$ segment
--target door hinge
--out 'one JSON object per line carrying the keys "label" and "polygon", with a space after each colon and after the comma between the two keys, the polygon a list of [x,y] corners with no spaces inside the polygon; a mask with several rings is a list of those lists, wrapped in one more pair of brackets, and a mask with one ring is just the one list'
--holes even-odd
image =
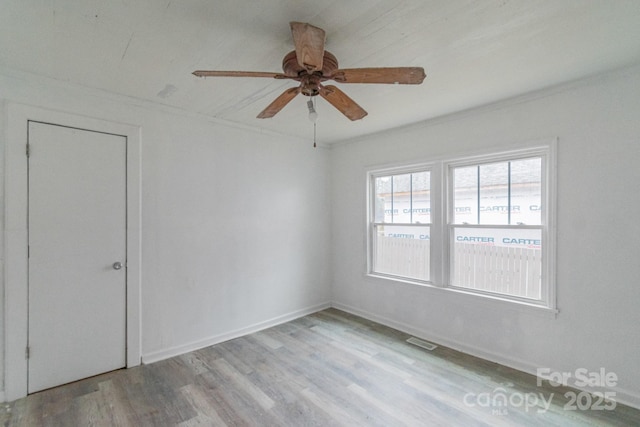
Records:
{"label": "door hinge", "polygon": [[28,345],[26,348],[25,355],[26,359],[29,359],[30,357],[30,348]]}
{"label": "door hinge", "polygon": [[26,156],[29,157],[30,157],[30,145],[28,144],[26,144]]}

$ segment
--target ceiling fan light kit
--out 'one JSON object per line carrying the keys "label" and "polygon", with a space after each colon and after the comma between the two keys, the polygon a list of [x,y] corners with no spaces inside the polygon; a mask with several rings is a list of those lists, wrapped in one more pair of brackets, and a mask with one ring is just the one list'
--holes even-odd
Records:
{"label": "ceiling fan light kit", "polygon": [[290,26],[295,47],[294,51],[289,52],[283,59],[283,73],[240,71],[213,71],[199,70],[192,73],[199,77],[257,77],[294,80],[300,83],[298,87],[287,89],[262,111],[258,114],[257,118],[271,118],[284,108],[290,101],[300,93],[310,97],[309,118],[315,123],[317,116],[312,98],[319,95],[352,121],[361,119],[367,115],[366,111],[335,85],[323,85],[324,81],[331,80],[343,84],[359,83],[374,84],[421,84],[426,76],[423,67],[391,67],[339,69],[337,57],[324,49],[325,41],[325,31],[307,23],[291,22]]}

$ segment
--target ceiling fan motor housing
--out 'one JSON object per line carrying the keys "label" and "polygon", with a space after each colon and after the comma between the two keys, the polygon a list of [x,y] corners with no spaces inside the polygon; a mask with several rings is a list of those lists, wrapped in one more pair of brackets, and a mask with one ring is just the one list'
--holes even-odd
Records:
{"label": "ceiling fan motor housing", "polygon": [[295,49],[284,56],[282,65],[284,74],[302,83],[301,88],[301,93],[308,96],[313,96],[318,95],[319,87],[320,82],[330,79],[333,74],[338,68],[338,62],[336,57],[328,51],[324,50],[322,70],[310,73],[298,63]]}

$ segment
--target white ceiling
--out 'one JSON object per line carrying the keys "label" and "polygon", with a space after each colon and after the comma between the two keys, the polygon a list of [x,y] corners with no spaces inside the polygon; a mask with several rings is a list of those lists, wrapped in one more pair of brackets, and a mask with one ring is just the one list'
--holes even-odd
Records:
{"label": "white ceiling", "polygon": [[322,99],[318,99],[318,142],[330,143],[451,113],[631,64],[640,63],[640,0],[260,0],[2,0],[0,6],[0,66],[13,70],[23,71],[166,105],[231,122],[304,138],[312,136],[312,124],[307,120],[306,97],[300,95],[271,120],[254,118],[277,96],[297,82],[258,78],[196,78],[190,72],[201,69],[281,72],[282,57],[293,48],[288,21],[309,22],[327,31],[326,49],[337,55],[341,68],[398,66],[423,66],[428,74],[423,85],[339,85],[341,89],[368,111],[368,117],[352,123]]}

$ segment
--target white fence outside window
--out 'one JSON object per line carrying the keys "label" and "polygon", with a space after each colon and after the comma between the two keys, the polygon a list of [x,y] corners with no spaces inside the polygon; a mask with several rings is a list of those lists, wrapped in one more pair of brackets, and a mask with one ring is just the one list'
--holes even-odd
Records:
{"label": "white fence outside window", "polygon": [[[541,282],[542,252],[540,248],[506,247],[455,242],[452,253],[452,277],[456,277],[456,282],[452,286],[489,292],[536,300],[541,298]],[[430,244],[429,240],[390,237],[380,235],[376,236],[376,247],[375,260],[376,272],[395,276],[411,278],[425,281],[429,280],[429,258]]]}

